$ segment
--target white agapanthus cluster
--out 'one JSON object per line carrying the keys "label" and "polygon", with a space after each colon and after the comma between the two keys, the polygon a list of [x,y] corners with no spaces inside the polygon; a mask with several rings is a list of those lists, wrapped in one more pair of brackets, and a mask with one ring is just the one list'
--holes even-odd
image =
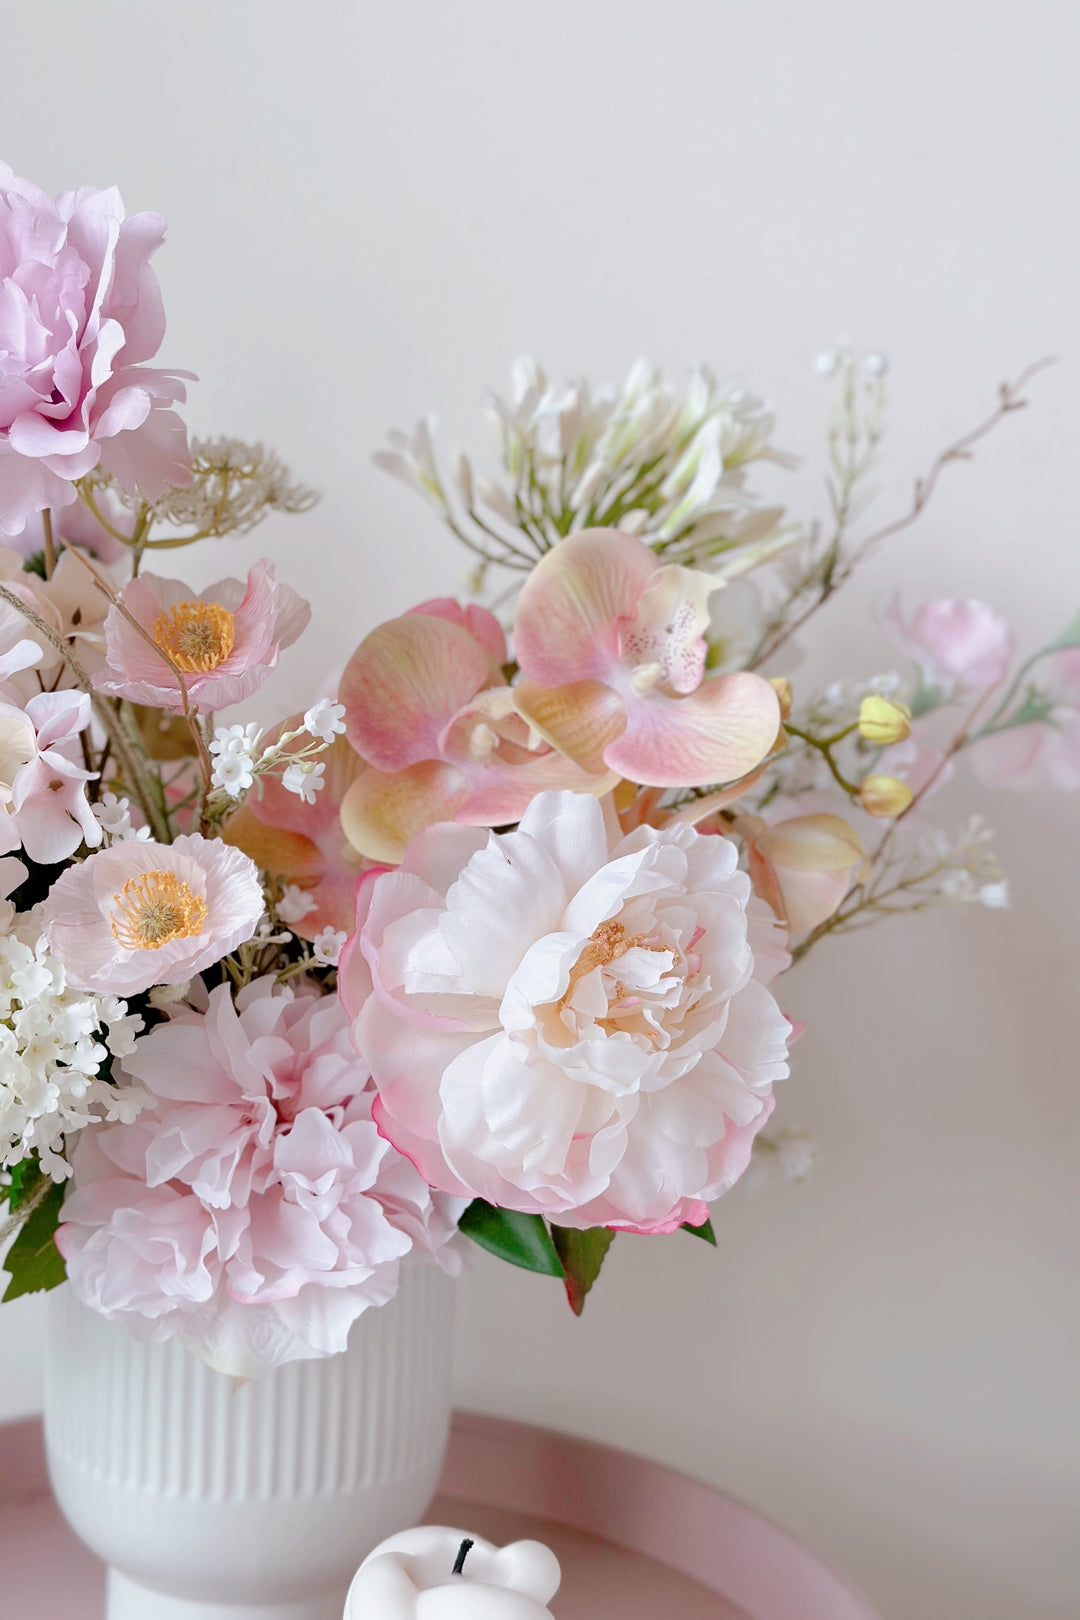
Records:
{"label": "white agapanthus cluster", "polygon": [[62,964],[51,955],[32,915],[14,919],[11,931],[0,934],[0,1168],[10,1169],[36,1150],[43,1172],[58,1182],[71,1173],[62,1148],[73,1133],[99,1120],[130,1122],[150,1100],[139,1087],[114,1085],[97,1077],[108,1056],[123,1057],[131,1053],[144,1020],[128,1012],[127,1003],[113,995],[97,995],[68,988]]}
{"label": "white agapanthus cluster", "polygon": [[718,381],[705,367],[693,368],[682,391],[672,387],[652,364],[639,359],[619,390],[609,385],[593,389],[586,380],[556,386],[531,358],[515,365],[509,399],[494,395],[488,412],[498,436],[505,478],[498,483],[475,474],[465,456],[456,459],[454,501],[438,468],[430,420],[420,423],[412,437],[396,432],[376,462],[427,498],[461,538],[489,561],[523,570],[566,535],[590,527],[615,527],[644,537],[669,561],[700,563],[730,551],[720,572],[742,573],[795,540],[798,531],[784,524],[782,508],[763,506],[746,484],[746,467],[759,460],[791,464],[771,443],[774,419],[761,400],[739,383]]}

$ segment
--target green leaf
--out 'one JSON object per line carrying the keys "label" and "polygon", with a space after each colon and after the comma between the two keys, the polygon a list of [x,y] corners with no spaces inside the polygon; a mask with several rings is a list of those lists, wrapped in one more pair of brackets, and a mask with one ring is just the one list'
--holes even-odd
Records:
{"label": "green leaf", "polygon": [[1079,610],[1063,631],[1043,649],[1043,653],[1048,653],[1080,647],[1080,612]]}
{"label": "green leaf", "polygon": [[581,1230],[552,1225],[551,1235],[565,1275],[565,1287],[571,1307],[577,1316],[584,1310],[585,1299],[600,1271],[608,1250],[616,1235],[610,1228],[598,1227]]}
{"label": "green leaf", "polygon": [[19,1231],[2,1265],[12,1276],[3,1298],[5,1302],[26,1294],[55,1288],[65,1280],[65,1266],[54,1240],[66,1189],[63,1183],[53,1183],[41,1202],[34,1207]]}
{"label": "green leaf", "polygon": [[477,1198],[466,1209],[459,1222],[460,1230],[480,1246],[506,1262],[539,1274],[560,1278],[564,1276],[563,1267],[542,1216],[499,1209]]}
{"label": "green leaf", "polygon": [[711,1220],[708,1216],[701,1225],[695,1226],[685,1222],[680,1228],[702,1239],[713,1246],[717,1247],[717,1241]]}

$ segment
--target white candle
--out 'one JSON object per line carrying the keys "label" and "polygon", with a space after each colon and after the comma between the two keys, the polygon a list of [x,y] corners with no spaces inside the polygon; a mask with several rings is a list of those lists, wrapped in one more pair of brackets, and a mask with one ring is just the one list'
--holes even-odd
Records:
{"label": "white candle", "polygon": [[553,1620],[546,1605],[558,1589],[562,1573],[555,1555],[539,1541],[522,1541],[499,1548],[482,1539],[445,1527],[420,1527],[392,1536],[373,1550],[355,1575],[346,1602],[343,1620]]}

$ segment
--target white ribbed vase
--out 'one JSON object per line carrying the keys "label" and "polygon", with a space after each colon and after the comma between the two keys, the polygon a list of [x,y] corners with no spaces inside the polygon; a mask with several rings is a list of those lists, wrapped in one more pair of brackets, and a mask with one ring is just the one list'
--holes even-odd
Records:
{"label": "white ribbed vase", "polygon": [[373,1545],[421,1518],[438,1481],[448,1432],[454,1285],[436,1266],[403,1267],[400,1292],[387,1306],[366,1311],[353,1326],[347,1352],[332,1358],[287,1364],[259,1380],[242,1384],[209,1368],[178,1343],[146,1344],[79,1304],[66,1285],[52,1295],[46,1381],[45,1430],[52,1483],[61,1508],[76,1533],[109,1567],[107,1620],[340,1620],[349,1579]]}

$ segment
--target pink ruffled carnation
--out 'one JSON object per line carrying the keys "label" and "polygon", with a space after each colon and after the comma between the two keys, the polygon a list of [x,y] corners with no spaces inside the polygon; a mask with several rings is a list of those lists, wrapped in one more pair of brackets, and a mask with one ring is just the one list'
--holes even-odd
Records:
{"label": "pink ruffled carnation", "polygon": [[265,906],[259,871],[249,856],[219,840],[183,834],[170,845],[134,840],[119,842],[61,873],[44,905],[43,923],[51,949],[66,968],[69,981],[75,987],[129,996],[155,985],[184,983],[253,936]]}
{"label": "pink ruffled carnation", "polygon": [[608,809],[587,795],[547,792],[535,798],[516,831],[501,835],[445,824],[416,835],[400,870],[367,880],[359,891],[358,928],[339,965],[339,988],[380,1096],[372,1111],[381,1129],[434,1186],[578,1227],[601,1225],[659,1232],[705,1219],[706,1202],[728,1189],[748,1164],[753,1137],[770,1116],[773,1083],[785,1075],[791,1026],[765,986],[787,962],[782,930],[738,867],[735,845],[681,825],[639,828],[624,838]]}
{"label": "pink ruffled carnation", "polygon": [[130,489],[138,485],[151,500],[169,485],[190,481],[190,460],[184,426],[170,405],[184,398],[183,374],[145,367],[163,340],[165,324],[159,287],[148,260],[164,238],[165,222],[155,213],[126,217],[119,192],[85,187],[54,199],[0,163],[0,532],[18,536],[36,512],[76,501],[74,483],[100,463]]}
{"label": "pink ruffled carnation", "polygon": [[[149,706],[177,710],[182,707],[181,687],[175,669],[181,670],[190,702],[205,711],[216,711],[248,699],[275,666],[280,651],[294,643],[310,619],[310,605],[289,587],[276,583],[273,565],[263,559],[249,571],[247,582],[228,578],[198,593],[180,581],[144,573],[128,583],[121,592],[122,603],[154,645],[150,645],[115,605],[105,620],[105,668],[95,675],[95,686],[104,693]],[[175,667],[153,650],[155,644]]]}
{"label": "pink ruffled carnation", "polygon": [[212,1365],[236,1376],[251,1377],[285,1361],[331,1355],[345,1349],[350,1325],[367,1307],[387,1302],[397,1290],[401,1262],[412,1256],[434,1256],[448,1272],[461,1268],[455,1233],[463,1203],[431,1192],[415,1169],[380,1135],[371,1119],[368,1075],[349,1038],[348,1019],[337,998],[295,993],[261,978],[239,993],[235,1005],[227,985],[211,992],[205,1014],[185,1008],[139,1041],[124,1066],[158,1101],[132,1125],[87,1132],[74,1157],[74,1185],[57,1238],[72,1287],[84,1304],[150,1338],[181,1337]]}

